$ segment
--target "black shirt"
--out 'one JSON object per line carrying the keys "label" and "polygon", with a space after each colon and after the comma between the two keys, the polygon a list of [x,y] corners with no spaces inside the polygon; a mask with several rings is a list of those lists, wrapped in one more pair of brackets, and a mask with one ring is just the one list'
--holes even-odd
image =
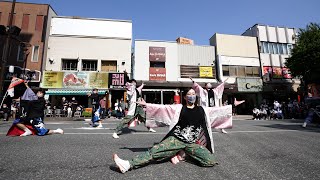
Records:
{"label": "black shirt", "polygon": [[42,118],[44,117],[45,103],[46,103],[44,98],[40,98],[37,100],[29,101],[28,104],[29,105],[28,110],[27,116],[31,119],[32,118],[36,118],[40,117]]}
{"label": "black shirt", "polygon": [[175,127],[170,131],[170,135],[174,136],[183,142],[191,144],[191,143],[195,143],[203,129],[206,128],[204,112],[202,108],[203,107],[196,106],[192,109],[185,107],[182,108],[179,120]]}

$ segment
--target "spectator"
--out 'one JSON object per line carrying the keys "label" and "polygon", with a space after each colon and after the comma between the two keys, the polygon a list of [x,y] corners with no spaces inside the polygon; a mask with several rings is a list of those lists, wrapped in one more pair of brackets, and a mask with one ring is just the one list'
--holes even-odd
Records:
{"label": "spectator", "polygon": [[101,119],[105,119],[106,111],[106,107],[107,103],[106,105],[107,101],[106,103],[106,97],[104,97],[100,100],[99,105],[100,103],[100,113]]}
{"label": "spectator", "polygon": [[8,121],[10,115],[10,111],[12,111],[8,108],[7,104],[3,104],[2,108],[0,109],[2,110],[0,110],[3,115],[3,119],[4,121]]}
{"label": "spectator", "polygon": [[71,103],[72,117],[74,117],[74,114],[78,105],[78,103],[76,99],[74,98],[76,97],[72,97]]}

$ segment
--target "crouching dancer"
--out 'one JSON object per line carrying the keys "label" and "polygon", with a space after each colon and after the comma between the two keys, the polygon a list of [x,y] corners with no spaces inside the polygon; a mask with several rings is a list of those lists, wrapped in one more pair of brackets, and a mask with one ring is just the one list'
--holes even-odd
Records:
{"label": "crouching dancer", "polygon": [[[21,115],[13,122],[13,126],[9,130],[7,135],[18,135],[17,132],[22,130],[25,132],[19,135],[21,136],[26,136],[34,134],[41,136],[53,134],[64,134],[63,130],[59,128],[55,130],[46,129],[43,122],[45,105],[44,93],[42,89],[38,89],[36,95],[26,84],[27,88],[24,94],[21,98],[21,102],[20,103],[22,111]],[[15,127],[18,127],[19,131],[15,130]]]}
{"label": "crouching dancer", "polygon": [[179,151],[184,150],[186,154],[201,165],[207,167],[216,165],[217,163],[214,156],[214,148],[213,144],[211,126],[215,125],[224,128],[232,126],[232,109],[230,105],[230,118],[226,118],[221,121],[222,117],[218,114],[215,115],[221,119],[218,124],[211,121],[209,116],[210,112],[202,107],[195,104],[196,98],[196,92],[191,88],[187,93],[185,97],[187,104],[183,106],[181,104],[173,105],[165,105],[147,104],[143,101],[138,104],[146,106],[146,114],[155,118],[149,120],[149,126],[162,124],[170,125],[170,131],[160,143],[153,146],[152,148],[130,160],[121,160],[116,153],[112,156],[116,164],[122,173],[124,173],[131,169],[134,169],[148,164],[153,162],[165,160],[170,160],[170,158],[175,156]]}

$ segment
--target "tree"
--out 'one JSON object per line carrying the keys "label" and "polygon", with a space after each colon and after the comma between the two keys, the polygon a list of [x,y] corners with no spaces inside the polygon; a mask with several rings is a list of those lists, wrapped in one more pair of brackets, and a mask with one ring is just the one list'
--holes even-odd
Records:
{"label": "tree", "polygon": [[320,83],[320,24],[315,23],[311,23],[304,29],[300,29],[297,37],[297,41],[296,46],[292,49],[292,53],[285,64],[290,70],[292,75],[295,77],[300,77],[303,81],[305,85],[312,83]]}

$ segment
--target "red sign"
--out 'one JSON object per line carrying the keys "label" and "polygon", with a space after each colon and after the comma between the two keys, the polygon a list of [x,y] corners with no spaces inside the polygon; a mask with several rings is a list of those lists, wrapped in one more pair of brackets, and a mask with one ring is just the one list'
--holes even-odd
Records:
{"label": "red sign", "polygon": [[292,79],[292,77],[289,69],[287,68],[282,68],[283,77],[286,79]]}
{"label": "red sign", "polygon": [[149,47],[149,61],[164,62],[166,61],[166,51],[165,47]]}
{"label": "red sign", "polygon": [[273,76],[272,77],[276,79],[278,78],[282,78],[282,69],[279,67],[273,67]]}
{"label": "red sign", "polygon": [[166,81],[166,68],[149,68],[149,80],[152,81]]}

